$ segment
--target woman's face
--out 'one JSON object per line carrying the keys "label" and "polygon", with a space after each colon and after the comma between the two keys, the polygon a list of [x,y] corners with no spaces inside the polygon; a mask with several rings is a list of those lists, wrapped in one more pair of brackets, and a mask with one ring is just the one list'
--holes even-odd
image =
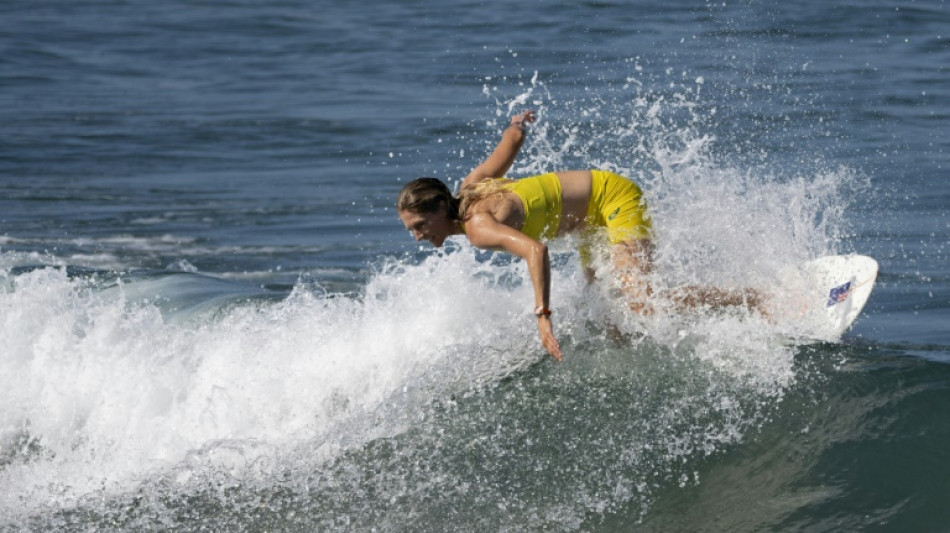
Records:
{"label": "woman's face", "polygon": [[399,216],[404,225],[417,241],[422,240],[427,240],[436,247],[441,247],[447,237],[451,235],[454,229],[454,223],[446,216],[444,204],[437,212],[425,213],[417,213],[406,210],[399,211]]}

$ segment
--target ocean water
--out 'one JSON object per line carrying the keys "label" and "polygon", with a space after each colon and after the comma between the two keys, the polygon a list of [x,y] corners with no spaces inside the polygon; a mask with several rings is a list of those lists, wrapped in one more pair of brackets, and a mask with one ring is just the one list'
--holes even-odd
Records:
{"label": "ocean water", "polygon": [[[946,531],[950,525],[950,209],[950,8],[944,0],[889,2],[439,2],[247,1],[15,0],[0,4],[0,450],[0,530],[448,531]],[[559,365],[544,355],[536,336],[525,265],[455,240],[439,252],[411,241],[392,209],[400,185],[422,174],[457,182],[490,151],[509,115],[529,107],[540,115],[510,176],[593,166],[623,173],[641,183],[653,212],[657,246],[656,284],[772,288],[782,269],[825,254],[869,254],[881,264],[877,285],[858,323],[839,340],[788,342],[809,333],[800,326],[736,312],[630,317],[621,311],[607,286],[585,284],[571,240],[552,243],[554,324],[567,358]]]}

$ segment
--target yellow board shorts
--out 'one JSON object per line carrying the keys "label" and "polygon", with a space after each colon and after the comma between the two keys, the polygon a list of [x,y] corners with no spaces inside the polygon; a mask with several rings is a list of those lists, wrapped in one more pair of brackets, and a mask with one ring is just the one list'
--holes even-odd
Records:
{"label": "yellow board shorts", "polygon": [[614,173],[598,170],[592,170],[591,194],[586,221],[590,228],[606,228],[608,240],[611,244],[632,240],[650,239],[652,225],[641,190],[636,184],[624,177]]}
{"label": "yellow board shorts", "polygon": [[612,245],[631,240],[651,239],[652,226],[651,220],[647,212],[646,203],[642,197],[642,192],[636,184],[624,177],[614,173],[592,169],[591,195],[586,220],[587,227],[578,249],[582,266],[589,269],[593,263],[594,250],[604,250],[601,239],[597,238],[603,228],[606,232],[607,241]]}

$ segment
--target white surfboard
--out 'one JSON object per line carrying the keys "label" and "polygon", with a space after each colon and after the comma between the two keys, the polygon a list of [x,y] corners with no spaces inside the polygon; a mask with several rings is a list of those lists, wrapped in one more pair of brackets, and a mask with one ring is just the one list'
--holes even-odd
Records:
{"label": "white surfboard", "polygon": [[858,255],[823,256],[782,273],[772,305],[775,311],[774,318],[788,327],[791,336],[827,340],[837,340],[854,323],[870,296],[878,271],[878,263],[870,257]]}

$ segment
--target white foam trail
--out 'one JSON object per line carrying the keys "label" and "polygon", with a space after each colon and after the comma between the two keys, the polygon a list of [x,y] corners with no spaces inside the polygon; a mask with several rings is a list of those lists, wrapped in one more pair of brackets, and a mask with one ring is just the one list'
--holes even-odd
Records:
{"label": "white foam trail", "polygon": [[[530,287],[500,285],[497,270],[476,262],[471,248],[446,256],[435,257],[417,267],[393,266],[370,281],[362,299],[315,295],[301,288],[280,304],[235,308],[217,321],[182,322],[165,318],[154,304],[134,305],[68,278],[61,269],[43,269],[16,276],[9,291],[0,294],[3,335],[8,341],[2,359],[0,430],[7,464],[0,468],[0,507],[5,515],[32,501],[67,505],[95,491],[127,490],[159,472],[177,468],[197,451],[209,463],[222,455],[218,447],[288,449],[303,443],[321,442],[330,448],[359,444],[401,430],[411,413],[387,411],[387,403],[410,392],[422,402],[494,381],[541,358],[530,312]],[[174,299],[175,276],[169,276],[164,296]],[[388,413],[385,424],[366,414]],[[161,295],[160,283],[147,289]],[[475,278],[455,274],[475,270]]]}

